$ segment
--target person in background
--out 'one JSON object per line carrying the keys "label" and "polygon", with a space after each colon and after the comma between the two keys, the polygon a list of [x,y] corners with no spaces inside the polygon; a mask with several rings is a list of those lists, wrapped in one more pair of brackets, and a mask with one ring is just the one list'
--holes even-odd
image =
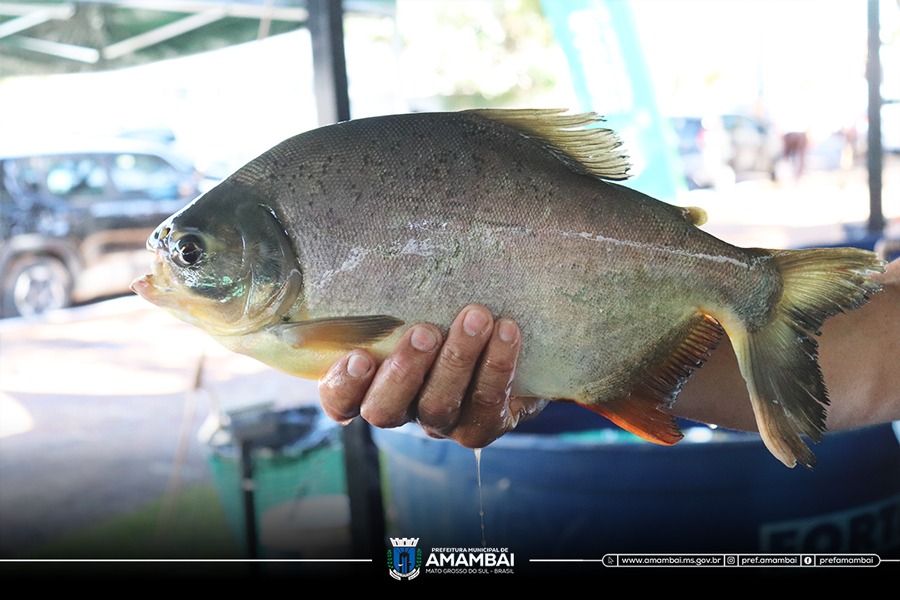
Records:
{"label": "person in background", "polygon": [[798,182],[806,171],[808,154],[810,147],[811,113],[810,107],[815,105],[808,102],[810,92],[805,88],[801,88],[795,97],[782,105],[775,115],[775,130],[781,132],[782,150],[773,168],[773,180],[781,182]]}
{"label": "person in background", "polygon": [[[505,318],[494,319],[487,307],[472,304],[463,309],[445,336],[436,326],[427,323],[414,326],[405,334],[392,355],[379,364],[364,350],[354,350],[337,361],[318,384],[323,411],[334,420],[345,423],[359,416],[378,428],[392,428],[414,420],[432,437],[449,438],[468,448],[483,448],[544,408],[546,400],[509,395],[522,338],[516,322]],[[900,353],[900,260],[894,260],[878,278],[885,289],[863,307],[826,320],[820,340],[820,363],[831,400],[827,422],[828,430],[841,430],[900,420],[900,369],[896,368],[896,358]],[[757,428],[747,391],[726,335],[704,366],[693,374],[671,409],[675,416],[733,429],[752,431]]]}

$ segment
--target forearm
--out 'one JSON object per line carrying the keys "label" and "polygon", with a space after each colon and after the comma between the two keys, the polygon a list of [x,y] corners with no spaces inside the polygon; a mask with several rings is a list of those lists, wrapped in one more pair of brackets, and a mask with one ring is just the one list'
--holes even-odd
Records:
{"label": "forearm", "polygon": [[[820,339],[820,363],[831,401],[827,423],[829,431],[900,420],[900,369],[896,365],[896,358],[900,352],[900,261],[893,261],[879,278],[885,288],[863,307],[845,314],[837,315],[825,322]],[[729,342],[726,337],[704,366],[695,373],[680,395],[672,411],[678,416],[735,429],[755,430],[756,426],[745,385]]]}
{"label": "forearm", "polygon": [[857,311],[835,317],[823,327],[823,339],[821,347],[821,364],[832,402],[829,412],[828,425],[830,429],[838,430],[892,421],[900,419],[900,369],[896,360],[900,353],[900,259],[890,264],[886,273],[880,278],[885,288],[867,304]]}

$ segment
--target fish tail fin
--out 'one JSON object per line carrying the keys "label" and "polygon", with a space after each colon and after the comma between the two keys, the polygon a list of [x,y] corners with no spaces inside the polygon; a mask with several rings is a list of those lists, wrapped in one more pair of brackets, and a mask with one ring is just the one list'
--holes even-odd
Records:
{"label": "fish tail fin", "polygon": [[868,276],[884,268],[874,253],[852,248],[772,251],[773,260],[782,277],[783,289],[781,297],[768,324],[754,331],[739,327],[725,328],[734,347],[743,376],[747,384],[760,433],[767,448],[785,465],[792,467],[799,462],[808,467],[814,466],[815,456],[801,438],[804,434],[814,442],[819,442],[825,429],[826,410],[829,400],[817,358],[819,329],[828,316],[862,306],[881,287]]}

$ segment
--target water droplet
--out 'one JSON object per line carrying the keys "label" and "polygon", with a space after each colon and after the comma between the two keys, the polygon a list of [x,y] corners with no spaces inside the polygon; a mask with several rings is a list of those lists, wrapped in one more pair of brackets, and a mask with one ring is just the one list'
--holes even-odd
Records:
{"label": "water droplet", "polygon": [[479,509],[480,525],[482,537],[482,548],[487,546],[486,542],[484,518],[484,511],[481,474],[481,457],[482,449],[477,447],[474,451],[476,463],[476,475],[479,498]]}

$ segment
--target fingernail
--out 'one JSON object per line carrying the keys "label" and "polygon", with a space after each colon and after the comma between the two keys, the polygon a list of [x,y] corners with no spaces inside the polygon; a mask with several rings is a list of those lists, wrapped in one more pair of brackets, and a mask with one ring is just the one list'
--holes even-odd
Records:
{"label": "fingernail", "polygon": [[488,323],[488,319],[480,310],[472,309],[467,312],[463,322],[463,330],[470,336],[474,336],[483,333],[487,327]]}
{"label": "fingernail", "polygon": [[411,344],[418,350],[425,352],[433,350],[437,344],[437,339],[433,332],[424,327],[415,327],[411,336]]}
{"label": "fingernail", "polygon": [[355,354],[349,358],[347,365],[347,372],[350,376],[358,378],[364,376],[369,370],[371,366],[370,360],[365,355]]}
{"label": "fingernail", "polygon": [[514,322],[506,319],[500,321],[498,334],[501,341],[508,343],[512,343],[516,340],[517,334],[517,327]]}

